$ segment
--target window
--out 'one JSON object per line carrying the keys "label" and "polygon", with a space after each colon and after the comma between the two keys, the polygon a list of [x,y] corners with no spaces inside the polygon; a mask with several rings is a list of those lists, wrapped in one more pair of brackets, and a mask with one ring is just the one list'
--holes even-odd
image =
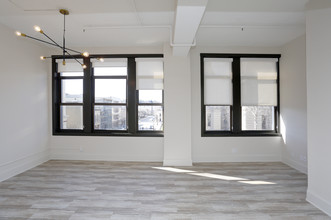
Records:
{"label": "window", "polygon": [[154,131],[163,131],[163,64],[162,60],[158,59],[152,59],[136,58],[137,68],[137,72],[136,77],[138,96],[138,130],[141,131],[151,130]]}
{"label": "window", "polygon": [[104,62],[100,62],[97,58],[92,60],[93,66],[94,100],[93,107],[94,113],[94,130],[104,130],[123,131],[127,130],[127,59],[113,59],[104,59]]}
{"label": "window", "polygon": [[233,59],[217,58],[206,58],[204,61],[204,86],[205,90],[204,97],[206,125],[205,127],[206,131],[231,131],[231,118],[232,96],[232,63]]}
{"label": "window", "polygon": [[231,54],[201,54],[201,96],[202,104],[201,108],[202,128],[202,136],[223,136],[278,135],[279,93],[279,82],[278,61],[281,55]]}
{"label": "window", "polygon": [[[62,65],[62,56],[53,56],[53,135],[106,135],[139,136],[163,136],[163,64],[162,55],[102,55],[95,56],[91,55],[90,58],[86,58],[79,60],[87,66],[85,70],[71,57],[66,57],[66,65]],[[100,61],[99,57],[104,57],[103,62]]]}
{"label": "window", "polygon": [[83,130],[83,70],[81,66],[76,62],[68,61],[65,66],[62,64],[62,60],[58,60],[59,80],[60,85],[61,89],[59,106],[60,110],[60,128],[68,130]]}
{"label": "window", "polygon": [[241,68],[241,95],[242,117],[242,130],[250,130],[254,131],[262,130],[271,131],[275,130],[275,109],[277,106],[277,65],[278,59],[268,58],[240,58]]}

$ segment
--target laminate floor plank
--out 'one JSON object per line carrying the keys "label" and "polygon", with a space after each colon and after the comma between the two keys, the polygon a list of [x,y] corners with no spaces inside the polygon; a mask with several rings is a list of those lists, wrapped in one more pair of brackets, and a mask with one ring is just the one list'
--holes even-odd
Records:
{"label": "laminate floor plank", "polygon": [[28,219],[39,220],[43,219],[76,220],[88,220],[92,219],[101,220],[143,220],[147,219],[160,220],[176,219],[181,220],[214,220],[241,219],[310,220],[327,220],[331,218],[310,204],[305,200],[307,187],[307,176],[281,163],[198,163],[191,167],[162,167],[162,163],[114,162],[86,161],[68,161],[52,160],[0,183],[0,220],[17,220]]}

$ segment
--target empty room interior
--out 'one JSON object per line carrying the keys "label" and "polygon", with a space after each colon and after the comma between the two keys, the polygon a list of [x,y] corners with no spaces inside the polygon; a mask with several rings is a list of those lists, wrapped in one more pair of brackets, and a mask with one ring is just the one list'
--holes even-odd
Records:
{"label": "empty room interior", "polygon": [[331,219],[331,149],[329,137],[331,133],[331,87],[328,83],[331,78],[331,0],[67,0],[0,0],[0,123],[0,219],[12,220],[33,219],[288,219]]}

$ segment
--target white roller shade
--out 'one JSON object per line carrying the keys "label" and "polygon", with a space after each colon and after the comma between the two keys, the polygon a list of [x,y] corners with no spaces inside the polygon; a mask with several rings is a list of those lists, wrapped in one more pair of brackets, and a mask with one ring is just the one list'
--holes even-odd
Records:
{"label": "white roller shade", "polygon": [[162,90],[163,88],[163,59],[161,58],[137,58],[135,59],[136,63],[136,89],[139,90]]}
{"label": "white roller shade", "polygon": [[255,106],[260,105],[273,106],[277,106],[277,65],[278,59],[274,58],[260,58],[262,59],[254,58],[241,58],[241,102],[242,106]]}
{"label": "white roller shade", "polygon": [[[56,61],[58,65],[57,68],[58,68],[58,72],[83,72],[83,68],[80,63],[73,59],[65,59],[66,64],[64,66],[62,62],[64,60],[60,59],[57,59]],[[81,59],[77,59],[77,60],[83,64],[83,60]]]}
{"label": "white roller shade", "polygon": [[127,65],[127,58],[106,58],[102,59],[105,61],[101,62],[102,61],[95,59],[97,58],[92,58],[91,60],[93,68],[94,67],[126,67]]}
{"label": "white roller shade", "polygon": [[204,105],[232,105],[233,100],[232,95],[232,65],[233,59],[223,58],[205,58],[204,61]]}

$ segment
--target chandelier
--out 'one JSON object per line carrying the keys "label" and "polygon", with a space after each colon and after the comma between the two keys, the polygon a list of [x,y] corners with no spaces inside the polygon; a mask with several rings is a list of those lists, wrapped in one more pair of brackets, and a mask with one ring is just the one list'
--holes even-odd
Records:
{"label": "chandelier", "polygon": [[[65,19],[66,15],[69,15],[69,11],[65,9],[60,9],[59,12],[63,15],[64,19],[63,38],[63,45],[61,46],[57,43],[43,31],[40,27],[36,25],[34,26],[34,30],[40,33],[50,40],[51,42],[39,39],[25,34],[18,31],[16,31],[16,35],[18,36],[25,37],[41,42],[57,47],[62,49],[63,59],[62,64],[65,65],[66,63],[65,59],[66,55],[68,55],[74,59],[85,69],[86,67],[86,65],[82,63],[76,58],[75,58],[73,54],[70,53],[74,52],[72,53],[77,53],[85,57],[89,57],[89,53],[87,52],[80,52],[66,47],[65,44],[65,36],[66,26]],[[43,60],[44,60],[51,57],[49,57],[41,56],[40,59]]]}

